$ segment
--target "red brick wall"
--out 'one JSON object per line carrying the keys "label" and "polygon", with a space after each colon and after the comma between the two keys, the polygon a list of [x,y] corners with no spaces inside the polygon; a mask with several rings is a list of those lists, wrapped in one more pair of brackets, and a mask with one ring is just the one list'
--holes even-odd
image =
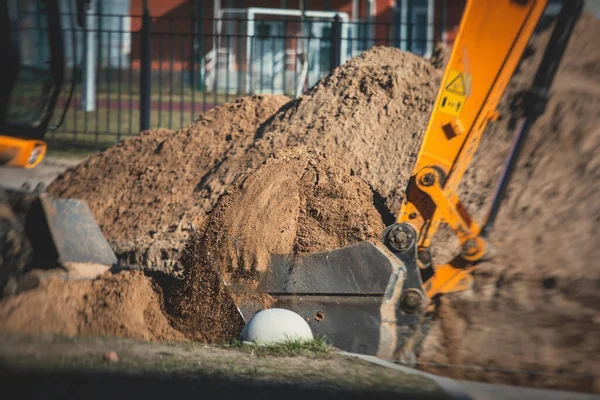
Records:
{"label": "red brick wall", "polygon": [[[191,17],[196,14],[193,5],[198,3],[187,0],[148,0],[148,4],[153,21],[152,28],[153,36],[152,61],[153,69],[159,69],[179,71],[189,69],[193,54],[192,43],[192,35],[195,29]],[[377,45],[392,45],[393,36],[390,25],[393,21],[393,14],[394,0],[377,0],[375,37]],[[131,13],[132,47],[132,63],[134,68],[139,67],[139,59],[141,19],[143,0],[130,0]],[[446,0],[446,34],[449,45],[454,40],[465,4],[465,0]],[[212,47],[212,39],[213,25],[211,19],[213,14],[212,1],[204,0],[204,18],[210,18],[202,23],[204,36],[203,53],[209,52]],[[282,0],[246,0],[242,3],[247,7],[251,6],[260,7],[279,8]],[[332,10],[337,10],[351,14],[352,8],[352,0],[330,0],[329,5]],[[435,40],[441,40],[441,10],[442,0],[435,0]],[[324,10],[325,2],[321,0],[308,0],[308,10]],[[359,0],[359,13],[361,17],[367,14],[367,0]],[[297,9],[299,0],[287,0],[288,8]],[[288,27],[287,34],[293,35],[293,27]],[[288,46],[293,46],[293,42],[289,41]],[[234,6],[240,3],[234,0]]]}

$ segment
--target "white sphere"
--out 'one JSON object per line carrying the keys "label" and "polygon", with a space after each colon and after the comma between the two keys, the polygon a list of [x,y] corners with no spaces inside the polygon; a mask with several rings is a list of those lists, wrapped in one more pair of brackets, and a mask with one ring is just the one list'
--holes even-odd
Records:
{"label": "white sphere", "polygon": [[259,344],[272,344],[282,342],[289,340],[301,340],[305,341],[313,339],[313,334],[308,324],[301,316],[294,312],[289,310],[277,308],[273,308],[258,312],[246,325],[242,332],[242,340]]}

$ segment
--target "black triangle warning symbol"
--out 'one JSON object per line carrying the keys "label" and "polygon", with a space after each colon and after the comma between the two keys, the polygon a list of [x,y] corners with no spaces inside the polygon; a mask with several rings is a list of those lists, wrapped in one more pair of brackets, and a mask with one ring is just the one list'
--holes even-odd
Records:
{"label": "black triangle warning symbol", "polygon": [[453,93],[461,95],[466,95],[465,84],[464,74],[462,73],[458,73],[448,84],[446,87],[446,90]]}

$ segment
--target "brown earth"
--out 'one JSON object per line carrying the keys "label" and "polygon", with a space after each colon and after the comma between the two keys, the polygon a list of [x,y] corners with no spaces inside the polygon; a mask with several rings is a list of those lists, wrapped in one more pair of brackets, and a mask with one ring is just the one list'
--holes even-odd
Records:
{"label": "brown earth", "polygon": [[39,287],[4,299],[0,304],[0,331],[32,334],[45,333],[57,333],[69,335],[105,335],[125,337],[137,339],[166,341],[175,340],[184,340],[184,336],[171,327],[167,318],[162,311],[162,291],[152,280],[140,272],[124,272],[115,275],[101,277],[92,281],[69,281],[58,275],[42,281]]}
{"label": "brown earth", "polygon": [[434,47],[432,55],[430,61],[433,66],[439,69],[444,69],[450,58],[452,49],[451,47],[441,42],[437,42]]}
{"label": "brown earth", "polygon": [[373,205],[373,192],[362,179],[351,175],[349,167],[335,157],[310,149],[298,147],[278,151],[252,172],[241,177],[226,191],[208,218],[203,239],[210,264],[218,266],[224,274],[236,272],[241,276],[266,270],[270,254],[288,254],[331,250],[364,240],[379,237],[384,227],[380,215]]}
{"label": "brown earth", "polygon": [[434,102],[441,73],[423,58],[391,48],[376,47],[353,59],[320,81],[304,95],[288,104],[258,129],[257,135],[263,137],[253,146],[264,154],[268,149],[299,145],[315,147],[338,156],[349,165],[356,174],[366,180],[377,191],[386,198],[388,207],[394,212],[399,209],[401,196],[406,185]]}
{"label": "brown earth", "polygon": [[[362,179],[351,175],[350,169],[336,157],[302,147],[281,150],[272,155],[254,170],[241,176],[221,197],[198,234],[191,237],[182,258],[183,278],[180,286],[169,300],[171,313],[183,317],[178,326],[187,333],[207,340],[234,336],[240,333],[241,323],[223,281],[230,283],[243,281],[250,284],[258,274],[265,271],[271,254],[288,254],[330,250],[363,240],[379,237],[384,226],[375,207],[372,190]],[[265,309],[273,303],[267,295],[259,300]]]}
{"label": "brown earth", "polygon": [[102,230],[120,259],[127,264],[154,267],[168,270],[172,268],[190,232],[190,222],[210,210],[218,197],[233,180],[221,174],[218,179],[207,179],[219,166],[224,158],[243,150],[253,142],[255,129],[290,99],[283,96],[260,95],[238,99],[200,115],[198,119],[187,127],[177,132],[161,129],[144,132],[138,136],[124,141],[66,171],[47,188],[52,195],[86,200]]}
{"label": "brown earth", "polygon": [[[264,270],[270,254],[315,251],[333,249],[362,240],[378,237],[383,229],[381,217],[374,206],[374,192],[363,180],[351,174],[349,167],[335,157],[301,147],[280,150],[254,170],[242,175],[223,195],[208,218],[197,218],[199,230],[193,233],[179,261],[184,277],[176,288],[166,287],[167,302],[170,315],[166,316],[162,309],[163,292],[155,281],[139,272],[122,272],[118,275],[104,276],[93,281],[66,281],[59,275],[41,280],[40,287],[8,298],[0,303],[0,331],[13,331],[27,333],[63,333],[69,335],[111,335],[151,340],[181,340],[185,337],[204,342],[218,342],[238,336],[243,326],[243,321],[223,280],[223,276],[247,277]],[[267,309],[273,303],[268,295],[253,299]]]}
{"label": "brown earth", "polygon": [[391,209],[397,209],[402,191],[417,153],[420,138],[425,128],[441,73],[429,63],[416,55],[389,48],[376,48],[361,55],[335,71],[298,99],[287,103],[276,115],[269,119],[288,99],[282,96],[256,96],[239,99],[201,115],[198,121],[175,133],[164,130],[146,132],[137,137],[121,143],[69,170],[49,186],[49,192],[55,196],[79,198],[86,200],[120,260],[128,264],[171,270],[185,240],[190,235],[190,222],[211,210],[220,194],[243,172],[258,165],[272,152],[287,146],[308,145],[337,155],[387,199]]}
{"label": "brown earth", "polygon": [[[420,361],[458,364],[474,367],[452,370],[455,376],[541,386],[551,386],[584,390],[598,390],[596,378],[589,375],[599,367],[591,355],[599,349],[598,271],[596,260],[600,255],[595,241],[600,214],[598,198],[598,78],[596,69],[598,53],[593,44],[598,32],[598,22],[586,17],[579,23],[556,82],[548,109],[532,130],[492,238],[499,254],[495,260],[482,265],[476,276],[477,285],[473,291],[447,297],[440,320],[429,337]],[[392,210],[396,209],[424,128],[440,73],[418,58],[390,49],[379,48],[366,53],[336,71],[299,99],[289,103],[257,131],[258,140],[248,151],[246,161],[249,165],[269,151],[283,146],[307,144],[336,153],[360,176],[387,197]],[[516,93],[529,87],[547,32],[533,42],[534,56],[524,61],[499,107],[505,118],[487,131],[479,151],[460,188],[461,199],[476,217],[483,216],[512,138],[513,126],[509,102]],[[481,371],[482,367],[538,371],[535,373],[492,373]],[[449,255],[441,241],[438,261]],[[231,257],[231,249],[226,249],[218,257]],[[384,116],[389,109],[397,119]]]}

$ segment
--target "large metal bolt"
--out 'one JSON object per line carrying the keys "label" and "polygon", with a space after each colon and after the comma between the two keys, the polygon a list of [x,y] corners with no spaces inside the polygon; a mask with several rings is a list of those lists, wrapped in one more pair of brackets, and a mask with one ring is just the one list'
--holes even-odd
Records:
{"label": "large metal bolt", "polygon": [[407,234],[405,232],[401,231],[400,231],[396,233],[394,237],[394,241],[399,245],[404,245],[408,239],[409,238]]}
{"label": "large metal bolt", "polygon": [[422,294],[418,290],[414,289],[408,289],[403,293],[400,304],[400,308],[405,312],[410,314],[418,313],[422,309],[424,302],[424,298]]}
{"label": "large metal bolt", "polygon": [[426,173],[421,177],[420,181],[422,185],[427,187],[432,186],[435,182],[435,175],[432,173]]}
{"label": "large metal bolt", "polygon": [[464,255],[471,256],[476,254],[478,249],[477,243],[473,239],[466,241],[464,245],[463,244],[462,252]]}
{"label": "large metal bolt", "polygon": [[390,228],[390,230],[386,232],[386,243],[391,247],[393,251],[404,252],[408,250],[414,246],[415,238],[415,234],[414,230],[406,224],[398,224]]}

